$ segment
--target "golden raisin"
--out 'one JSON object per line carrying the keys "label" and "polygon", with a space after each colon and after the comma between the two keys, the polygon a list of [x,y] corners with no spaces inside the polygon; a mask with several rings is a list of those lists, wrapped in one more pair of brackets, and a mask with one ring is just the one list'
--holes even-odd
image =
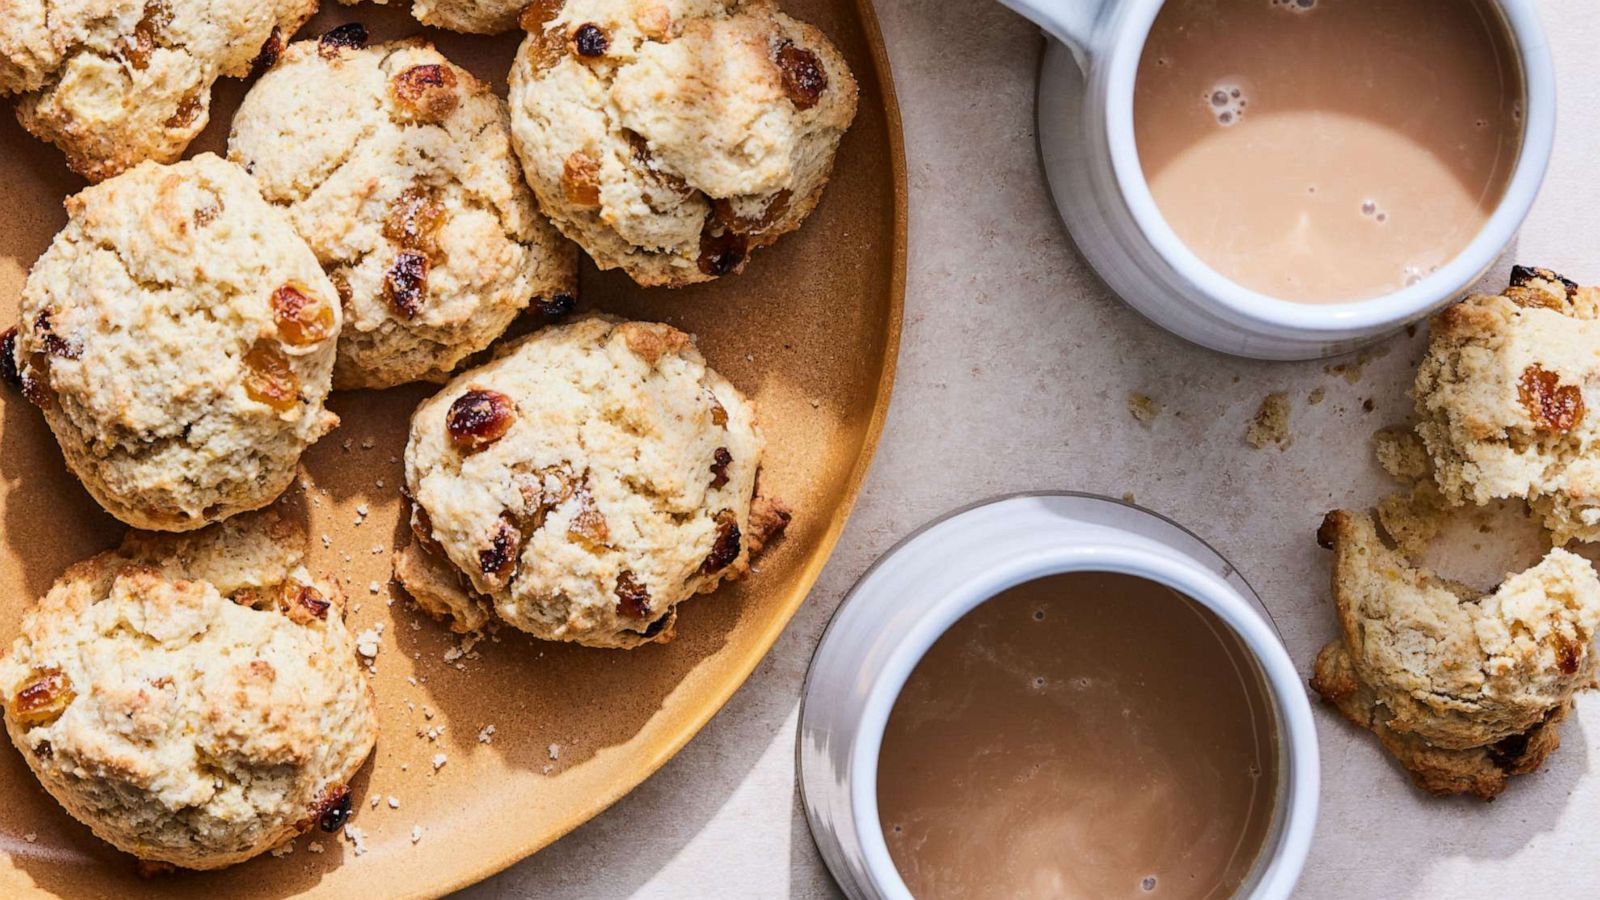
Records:
{"label": "golden raisin", "polygon": [[414,186],[404,191],[390,203],[383,225],[383,233],[386,238],[403,248],[417,250],[432,258],[438,255],[437,236],[445,220],[445,209],[434,193],[421,186]]}
{"label": "golden raisin", "polygon": [[742,535],[735,514],[730,510],[723,510],[715,517],[716,531],[711,550],[701,566],[701,573],[709,575],[722,571],[738,559],[741,551],[741,541]]}
{"label": "golden raisin", "polygon": [[438,542],[434,535],[431,518],[425,509],[419,504],[412,500],[412,512],[411,523],[412,533],[425,550],[438,555],[444,555],[443,548]]}
{"label": "golden raisin", "polygon": [[132,34],[121,37],[117,43],[123,57],[137,70],[143,70],[148,67],[150,59],[158,45],[158,36],[172,21],[172,12],[159,2],[148,2],[144,5],[142,17],[136,24]]}
{"label": "golden raisin", "polygon": [[281,598],[281,608],[290,620],[298,624],[305,624],[312,620],[326,620],[331,604],[315,587],[291,583],[284,583]]}
{"label": "golden raisin", "polygon": [[710,468],[713,476],[710,486],[713,490],[725,486],[728,482],[727,468],[733,462],[731,454],[727,448],[719,446],[714,453],[714,461]]}
{"label": "golden raisin", "polygon": [[76,697],[70,678],[57,667],[36,667],[30,672],[29,679],[16,693],[12,700],[11,711],[17,723],[24,728],[46,726],[58,720]]}
{"label": "golden raisin", "polygon": [[334,314],[331,306],[307,294],[301,286],[291,283],[280,287],[272,294],[271,303],[274,319],[281,340],[288,345],[298,347],[318,343],[334,335]]}
{"label": "golden raisin", "polygon": [[280,57],[285,46],[283,40],[282,32],[280,27],[274,25],[269,36],[263,44],[257,56],[253,59],[251,64],[253,72],[258,74],[274,66]]}
{"label": "golden raisin", "polygon": [[299,383],[286,355],[273,344],[264,341],[256,343],[243,358],[245,391],[251,399],[264,404],[276,412],[283,412],[293,408],[298,402]]}
{"label": "golden raisin", "polygon": [[450,67],[439,64],[422,64],[405,69],[391,80],[390,87],[397,104],[412,117],[424,122],[438,122],[450,114],[458,105],[460,98],[456,90],[458,79],[456,74]]}
{"label": "golden raisin", "polygon": [[816,54],[809,50],[797,46],[786,40],[778,47],[774,61],[779,70],[785,94],[798,109],[807,110],[816,106],[829,83],[826,72]]}
{"label": "golden raisin", "polygon": [[369,38],[368,33],[363,24],[358,22],[352,22],[336,27],[320,36],[318,49],[319,55],[330,59],[336,57],[344,48],[360,49],[366,46]]}
{"label": "golden raisin", "polygon": [[526,31],[530,33],[543,31],[547,26],[559,16],[565,4],[565,0],[533,0],[522,11],[519,18],[519,25]]}
{"label": "golden raisin", "polygon": [[1581,422],[1584,414],[1584,403],[1580,388],[1575,385],[1561,385],[1557,374],[1534,364],[1525,370],[1519,382],[1519,398],[1539,430],[1559,433],[1571,431]]}
{"label": "golden raisin", "polygon": [[742,234],[726,229],[718,232],[708,226],[702,233],[698,267],[705,274],[712,277],[719,277],[739,271],[745,263],[748,255],[748,239]]}
{"label": "golden raisin", "polygon": [[603,514],[597,507],[585,481],[578,486],[575,491],[577,510],[568,525],[567,534],[569,540],[594,546],[605,546],[610,538],[608,522]]}
{"label": "golden raisin", "polygon": [[573,32],[572,41],[573,47],[580,56],[591,59],[595,59],[604,56],[610,45],[610,39],[604,29],[593,23],[584,23]]}
{"label": "golden raisin", "polygon": [[714,426],[721,427],[726,427],[728,420],[728,414],[726,409],[714,395],[711,395],[711,404],[710,417]]}
{"label": "golden raisin", "polygon": [[510,575],[515,566],[521,535],[518,529],[508,516],[503,515],[498,523],[489,548],[479,551],[479,563],[482,574],[503,579]]}
{"label": "golden raisin", "polygon": [[568,202],[582,208],[595,209],[601,205],[600,178],[600,161],[581,150],[570,155],[564,163],[561,182],[564,194]]}
{"label": "golden raisin", "polygon": [[402,250],[396,257],[395,261],[385,275],[383,290],[387,302],[401,315],[408,319],[413,318],[420,312],[426,299],[428,274],[432,266],[428,257],[416,251]]}
{"label": "golden raisin", "polygon": [[618,613],[629,618],[640,619],[648,618],[652,614],[651,598],[647,588],[639,582],[633,571],[625,570],[617,576],[614,592],[618,599]]}
{"label": "golden raisin", "polygon": [[516,419],[516,408],[511,398],[497,391],[473,386],[453,402],[447,412],[446,421],[447,433],[458,450],[468,453],[477,452],[499,440],[510,430]]}
{"label": "golden raisin", "polygon": [[163,126],[170,129],[181,129],[192,125],[204,107],[199,93],[192,93],[183,97],[173,114],[163,121]]}

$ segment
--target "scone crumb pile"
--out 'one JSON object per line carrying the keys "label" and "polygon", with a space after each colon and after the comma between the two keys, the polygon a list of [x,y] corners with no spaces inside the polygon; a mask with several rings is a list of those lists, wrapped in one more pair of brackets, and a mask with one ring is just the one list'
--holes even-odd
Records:
{"label": "scone crumb pile", "polygon": [[1289,430],[1291,406],[1287,395],[1277,391],[1264,398],[1257,412],[1247,427],[1245,438],[1248,444],[1256,449],[1263,449],[1275,445],[1281,450],[1286,449],[1293,440]]}

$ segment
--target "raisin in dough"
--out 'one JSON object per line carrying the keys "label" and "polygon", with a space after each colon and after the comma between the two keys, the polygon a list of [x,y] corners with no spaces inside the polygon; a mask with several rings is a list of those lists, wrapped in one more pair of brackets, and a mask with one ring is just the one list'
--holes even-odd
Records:
{"label": "raisin in dough", "polygon": [[46,790],[99,837],[143,860],[199,869],[221,868],[275,847],[318,824],[336,828],[350,809],[350,782],[373,748],[377,728],[372,695],[357,662],[336,586],[312,578],[301,563],[306,535],[269,509],[182,537],[132,534],[123,546],[71,567],[23,618],[20,636],[0,661],[0,693],[8,734]]}
{"label": "raisin in dough", "polygon": [[212,84],[221,76],[244,77],[256,66],[269,66],[286,39],[316,11],[316,0],[5,0],[0,3],[0,95],[18,94],[17,115],[26,130],[64,150],[70,167],[93,182],[119,174],[144,160],[174,162],[208,123]]}
{"label": "raisin in dough", "polygon": [[528,35],[510,73],[512,132],[527,178],[547,215],[603,269],[622,268],[641,285],[680,286],[741,271],[753,251],[796,229],[817,204],[831,171],[836,148],[856,112],[857,86],[843,58],[819,30],[784,15],[762,0],[573,0],[532,3],[523,19]]}
{"label": "raisin in dough", "polygon": [[268,201],[285,209],[342,294],[345,318],[334,376],[335,388],[382,388],[417,380],[443,381],[462,359],[487,347],[533,302],[546,309],[569,309],[575,295],[577,251],[540,215],[512,152],[506,106],[489,88],[419,39],[364,48],[332,31],[328,40],[296,42],[248,93],[233,124],[228,156],[253,174]]}
{"label": "raisin in dough", "polygon": [[169,166],[149,162],[67,199],[69,222],[33,267],[22,292],[19,324],[3,343],[6,371],[42,411],[72,470],[101,505],[125,523],[153,530],[184,531],[271,503],[291,482],[303,450],[338,423],[325,408],[341,316],[334,287],[284,213],[267,204],[244,171],[210,153]]}

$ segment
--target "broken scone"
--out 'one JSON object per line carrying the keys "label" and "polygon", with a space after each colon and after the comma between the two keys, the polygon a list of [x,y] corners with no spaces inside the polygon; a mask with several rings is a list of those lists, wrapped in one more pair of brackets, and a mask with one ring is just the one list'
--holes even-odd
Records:
{"label": "broken scone", "polygon": [[1532,772],[1560,744],[1556,726],[1569,713],[1573,692],[1594,684],[1596,665],[1592,644],[1600,619],[1600,579],[1587,561],[1562,549],[1552,550],[1537,566],[1509,577],[1492,593],[1481,594],[1416,567],[1382,542],[1373,522],[1363,514],[1337,510],[1326,517],[1317,538],[1335,553],[1332,587],[1342,635],[1319,653],[1311,686],[1350,721],[1375,733],[1421,788],[1437,794],[1469,793],[1488,800],[1504,789],[1508,775]]}
{"label": "broken scone", "polygon": [[1516,267],[1509,287],[1502,295],[1475,295],[1437,315],[1432,322],[1430,345],[1414,385],[1419,433],[1432,459],[1439,487],[1449,502],[1485,504],[1499,498],[1525,498],[1542,517],[1558,546],[1572,539],[1600,540],[1600,424],[1587,412],[1600,396],[1600,289],[1582,288],[1546,270]]}

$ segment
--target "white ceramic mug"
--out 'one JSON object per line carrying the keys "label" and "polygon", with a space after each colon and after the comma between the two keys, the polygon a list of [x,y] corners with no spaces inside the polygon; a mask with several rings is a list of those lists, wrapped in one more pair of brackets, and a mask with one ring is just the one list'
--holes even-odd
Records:
{"label": "white ceramic mug", "polygon": [[1145,40],[1164,0],[1001,0],[1037,23],[1052,37],[1040,71],[1037,106],[1040,151],[1058,209],[1085,258],[1123,300],[1157,324],[1193,342],[1230,354],[1265,359],[1306,359],[1334,355],[1367,344],[1424,317],[1458,297],[1489,268],[1510,243],[1535,199],[1549,160],[1555,128],[1554,72],[1549,48],[1531,0],[1492,0],[1504,19],[1524,73],[1525,128],[1518,162],[1500,204],[1477,236],[1457,257],[1420,282],[1381,298],[1344,304],[1312,305],[1279,300],[1241,286],[1216,272],[1185,246],[1159,212],[1143,174],[1135,144],[1133,114],[1134,83]]}
{"label": "white ceramic mug", "polygon": [[876,563],[848,594],[821,640],[806,681],[796,751],[803,801],[818,848],[842,888],[854,900],[911,900],[891,858],[877,811],[877,760],[890,712],[910,673],[935,641],[964,614],[1010,587],[1045,576],[1072,571],[1106,571],[1134,575],[1161,583],[1205,606],[1237,635],[1255,662],[1273,706],[1279,759],[1273,823],[1259,858],[1237,895],[1255,900],[1282,900],[1290,895],[1307,856],[1317,811],[1320,770],[1314,723],[1305,687],[1254,592],[1230,565],[1200,539],[1170,521],[1128,504],[1081,494],[1019,495],[966,509],[931,524],[902,542]]}

